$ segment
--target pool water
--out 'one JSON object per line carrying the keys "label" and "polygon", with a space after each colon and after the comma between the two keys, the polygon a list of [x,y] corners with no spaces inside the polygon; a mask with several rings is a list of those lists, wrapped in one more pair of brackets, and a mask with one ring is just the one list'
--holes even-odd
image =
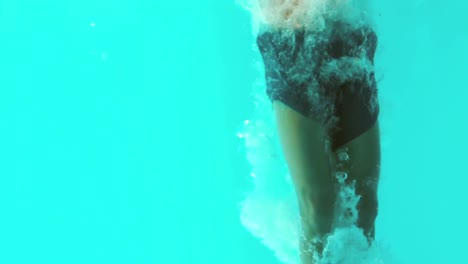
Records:
{"label": "pool water", "polygon": [[[248,124],[256,124],[252,133],[274,135],[271,109],[264,99],[260,57],[254,41],[249,14],[233,1],[64,0],[1,0],[0,5],[0,221],[0,263],[11,264],[36,263],[139,263],[282,263],[296,252],[289,239],[295,235],[290,220],[295,218],[291,194],[280,156],[269,163],[261,162],[278,147],[276,141],[248,145],[242,136]],[[372,254],[385,263],[466,263],[468,259],[464,251],[468,217],[465,211],[467,176],[465,150],[468,146],[468,111],[465,106],[468,52],[467,5],[462,1],[445,2],[416,0],[379,3],[375,5],[375,18],[380,41],[376,59],[380,90],[383,157],[377,235],[379,246]],[[250,196],[255,202],[249,218],[245,218],[243,203]],[[251,232],[255,226],[262,232]]]}

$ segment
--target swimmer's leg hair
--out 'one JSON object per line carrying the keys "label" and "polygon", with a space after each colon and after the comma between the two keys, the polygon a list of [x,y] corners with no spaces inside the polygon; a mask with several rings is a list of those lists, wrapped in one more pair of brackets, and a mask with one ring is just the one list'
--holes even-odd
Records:
{"label": "swimmer's leg hair", "polygon": [[[380,148],[378,123],[366,132],[338,149],[337,152],[332,152],[324,142],[327,137],[326,129],[316,121],[302,115],[279,101],[273,101],[273,103],[280,140],[289,171],[293,180],[297,196],[300,212],[303,235],[300,239],[301,264],[313,264],[313,257],[310,247],[313,237],[327,235],[331,231],[337,192],[335,179],[332,174],[335,170],[337,153],[346,147],[350,160],[342,165],[348,173],[348,182],[356,179],[356,193],[361,196],[358,206],[359,214],[358,226],[362,228],[370,241],[374,238],[374,221],[377,214],[377,187],[380,164]],[[322,245],[315,245],[320,254]]]}

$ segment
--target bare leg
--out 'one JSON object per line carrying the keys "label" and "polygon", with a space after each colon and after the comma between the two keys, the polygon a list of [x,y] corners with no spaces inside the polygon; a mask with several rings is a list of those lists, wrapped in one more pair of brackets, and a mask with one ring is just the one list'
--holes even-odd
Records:
{"label": "bare leg", "polygon": [[298,201],[304,238],[300,240],[300,251],[302,264],[312,264],[312,253],[308,250],[314,237],[326,235],[331,231],[334,214],[336,195],[334,172],[336,166],[348,173],[348,183],[356,179],[356,193],[362,196],[358,205],[359,217],[358,226],[364,229],[370,241],[374,235],[374,221],[377,214],[377,188],[380,163],[380,149],[378,124],[340,149],[346,149],[350,159],[339,163],[335,162],[335,157],[339,154],[340,150],[334,153],[326,148],[324,142],[327,137],[325,129],[317,122],[300,114],[281,102],[274,100],[273,105],[275,110],[280,139],[290,173],[294,182]]}
{"label": "bare leg", "polygon": [[362,228],[369,241],[373,240],[375,235],[374,226],[375,219],[377,215],[378,206],[377,191],[379,179],[381,158],[380,151],[380,136],[378,122],[373,127],[358,137],[346,144],[335,152],[336,158],[344,149],[349,156],[349,161],[337,161],[337,168],[348,173],[347,183],[356,182],[356,194],[360,196],[360,200],[357,207],[359,215],[357,226]]}
{"label": "bare leg", "polygon": [[289,170],[295,185],[302,223],[302,230],[304,234],[304,239],[300,238],[301,254],[301,259],[303,264],[312,264],[312,255],[308,249],[313,238],[318,235],[324,235],[330,232],[333,218],[334,208],[336,193],[333,180],[331,176],[332,168],[330,161],[330,152],[325,147],[326,131],[319,123],[298,113],[286,105],[278,101],[274,101],[273,104],[275,110],[280,139]]}

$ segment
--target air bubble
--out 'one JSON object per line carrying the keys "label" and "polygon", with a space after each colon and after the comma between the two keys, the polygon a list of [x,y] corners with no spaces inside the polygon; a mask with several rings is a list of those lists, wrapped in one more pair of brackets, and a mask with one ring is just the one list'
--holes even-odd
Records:
{"label": "air bubble", "polygon": [[345,172],[337,172],[336,175],[337,180],[341,183],[344,183],[348,176],[349,175]]}
{"label": "air bubble", "polygon": [[346,152],[342,152],[338,154],[338,159],[341,161],[347,161],[349,160],[349,156]]}

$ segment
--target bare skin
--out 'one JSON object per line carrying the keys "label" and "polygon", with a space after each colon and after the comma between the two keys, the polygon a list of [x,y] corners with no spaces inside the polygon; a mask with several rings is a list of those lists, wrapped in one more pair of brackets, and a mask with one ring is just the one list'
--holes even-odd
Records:
{"label": "bare skin", "polygon": [[[304,237],[300,239],[300,251],[302,264],[313,264],[312,253],[308,250],[314,237],[327,235],[331,232],[337,194],[335,174],[338,168],[348,173],[347,183],[356,181],[356,194],[361,196],[358,206],[359,216],[357,225],[362,228],[370,242],[374,236],[374,223],[377,213],[377,188],[380,169],[380,136],[378,122],[367,131],[335,151],[328,149],[324,143],[328,136],[323,126],[316,121],[301,114],[279,101],[274,101],[273,105],[281,143],[289,170],[293,180],[297,196],[300,212],[302,228]],[[301,27],[300,20],[293,16],[301,15],[299,9],[305,9],[305,0],[258,0],[264,16],[271,25],[279,27],[286,25],[292,25],[297,28]],[[342,162],[337,158],[340,150],[346,150],[350,160]]]}
{"label": "bare skin", "polygon": [[258,0],[263,15],[266,23],[276,27],[285,27],[292,26],[297,28],[301,27],[301,17],[304,17],[304,11],[308,9],[307,5],[307,1],[301,0]]}
{"label": "bare skin", "polygon": [[[312,264],[312,254],[308,249],[314,237],[327,235],[331,230],[337,193],[335,189],[333,173],[338,162],[337,155],[340,150],[333,152],[325,147],[324,141],[327,137],[325,130],[319,123],[297,112],[279,101],[274,101],[273,104],[281,143],[289,170],[295,186],[301,216],[304,239],[300,238],[301,254],[301,264]],[[359,215],[358,226],[362,228],[369,239],[372,240],[374,236],[374,221],[377,214],[377,188],[380,166],[380,144],[379,127],[377,122],[371,129],[344,145],[341,149],[345,149],[350,158],[349,162],[342,164],[344,169],[348,174],[348,183],[356,179],[356,194],[361,196],[358,206]]]}

